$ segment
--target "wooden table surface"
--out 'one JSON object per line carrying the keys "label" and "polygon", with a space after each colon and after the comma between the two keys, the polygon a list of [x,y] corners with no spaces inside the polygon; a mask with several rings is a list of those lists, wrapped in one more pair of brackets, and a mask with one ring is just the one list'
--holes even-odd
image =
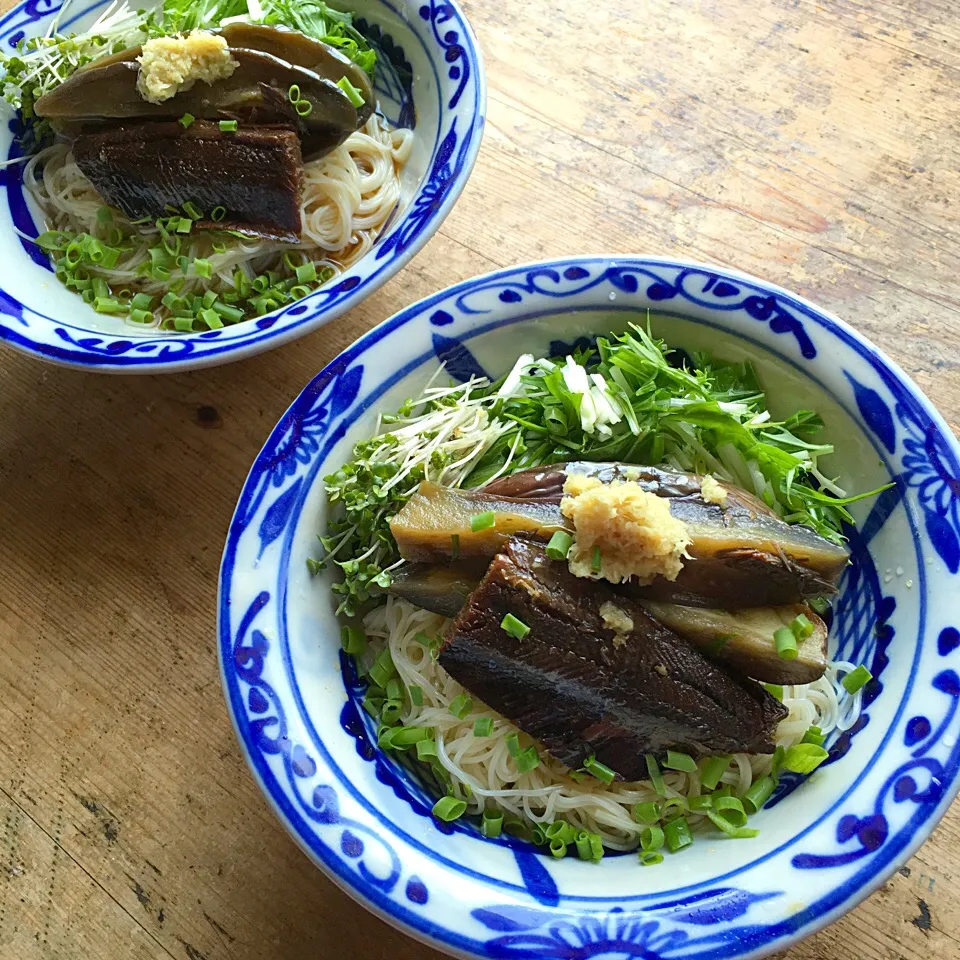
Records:
{"label": "wooden table surface", "polygon": [[[370,917],[311,865],[267,809],[241,757],[223,705],[215,649],[215,593],[222,542],[244,475],[271,427],[307,380],[360,333],[416,299],[473,274],[529,260],[584,252],[660,253],[731,265],[799,291],[854,324],[904,366],[956,428],[960,422],[960,127],[960,16],[953,0],[516,0],[466,1],[488,65],[489,109],[486,136],[474,175],[452,215],[413,264],[352,313],[294,344],[246,362],[181,376],[113,378],[51,368],[8,351],[0,356],[0,950],[1,958],[184,958],[188,960],[406,960],[439,956]],[[915,858],[858,909],[785,955],[791,958],[960,958],[960,806],[955,805]]]}

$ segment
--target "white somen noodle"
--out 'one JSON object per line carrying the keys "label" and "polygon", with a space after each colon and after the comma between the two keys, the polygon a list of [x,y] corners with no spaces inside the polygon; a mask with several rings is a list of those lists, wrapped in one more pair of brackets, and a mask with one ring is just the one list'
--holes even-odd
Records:
{"label": "white somen noodle", "polygon": [[[453,795],[466,801],[468,813],[481,813],[485,807],[497,806],[508,816],[546,824],[562,818],[575,827],[599,834],[607,848],[620,850],[636,848],[643,825],[634,820],[631,807],[638,802],[662,800],[647,781],[630,783],[616,781],[608,786],[589,776],[579,783],[570,777],[570,770],[540,749],[541,764],[531,772],[519,774],[506,740],[519,729],[474,698],[471,712],[460,719],[450,711],[450,703],[465,690],[435,660],[428,647],[415,637],[420,633],[430,636],[443,632],[447,620],[390,596],[385,603],[368,613],[363,622],[374,654],[388,645],[400,679],[407,687],[420,686],[423,705],[406,704],[401,721],[406,725],[434,728],[439,761],[450,775]],[[776,745],[787,747],[799,743],[810,726],[819,726],[824,734],[850,728],[860,708],[860,694],[850,698],[838,678],[853,669],[852,663],[831,663],[824,677],[811,684],[783,687],[783,702],[789,713],[776,730]],[[772,756],[735,754],[722,780],[742,796],[754,779],[771,771]],[[663,771],[668,797],[694,797],[702,792],[698,773]],[[483,737],[473,735],[474,721],[482,716],[493,719],[493,734]],[[696,813],[689,813],[691,825],[701,817]]]}

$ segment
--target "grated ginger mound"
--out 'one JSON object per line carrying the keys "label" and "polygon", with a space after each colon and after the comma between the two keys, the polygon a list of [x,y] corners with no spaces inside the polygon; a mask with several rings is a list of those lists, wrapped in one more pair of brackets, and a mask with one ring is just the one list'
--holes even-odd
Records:
{"label": "grated ginger mound", "polygon": [[722,506],[726,504],[728,496],[727,490],[713,477],[709,475],[705,475],[702,479],[701,484],[701,496],[707,502],[716,504]]}
{"label": "grated ginger mound", "polygon": [[[565,482],[561,511],[575,526],[575,539],[568,558],[570,571],[578,577],[605,579],[617,583],[634,578],[645,585],[659,575],[674,581],[683,566],[686,548],[691,541],[685,523],[673,517],[666,500],[648,492],[634,481],[604,483],[593,477],[570,475]],[[594,569],[595,547],[600,549],[600,571]]]}
{"label": "grated ginger mound", "polygon": [[230,78],[239,65],[233,58],[224,37],[196,29],[186,36],[169,36],[148,40],[142,47],[137,87],[142,98],[152,103],[161,103],[190,88],[200,79],[211,85],[220,80]]}
{"label": "grated ginger mound", "polygon": [[614,632],[613,642],[614,646],[623,646],[627,641],[627,637],[633,632],[635,624],[632,618],[622,609],[611,602],[605,601],[599,609],[600,616],[605,626]]}

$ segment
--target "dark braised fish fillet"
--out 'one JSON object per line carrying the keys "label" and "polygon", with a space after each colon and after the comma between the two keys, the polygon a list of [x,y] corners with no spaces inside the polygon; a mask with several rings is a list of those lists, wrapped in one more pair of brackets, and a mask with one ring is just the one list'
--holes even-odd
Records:
{"label": "dark braised fish fillet", "polygon": [[[301,224],[302,163],[300,141],[295,130],[279,127],[242,127],[234,134],[220,131],[218,124],[197,120],[186,130],[177,122],[128,123],[106,131],[80,135],[72,148],[78,165],[107,203],[120,209],[132,219],[162,216],[166,205],[180,206],[190,200],[208,214],[216,205],[226,208],[229,222],[217,223],[216,227],[237,229],[266,238],[294,242],[300,238]],[[214,226],[212,222],[201,222],[200,226]]]}
{"label": "dark braised fish fillet", "polygon": [[[756,682],[735,677],[708,661],[691,645],[651,618],[638,603],[616,594],[602,583],[575,578],[564,563],[551,561],[541,546],[514,538],[495,557],[481,583],[452,624],[439,655],[439,663],[468,690],[546,746],[557,759],[576,769],[591,754],[629,781],[647,776],[644,755],[678,747],[696,755],[737,752],[772,753],[774,729],[787,711]],[[509,612],[531,628],[521,641],[500,627]]]}

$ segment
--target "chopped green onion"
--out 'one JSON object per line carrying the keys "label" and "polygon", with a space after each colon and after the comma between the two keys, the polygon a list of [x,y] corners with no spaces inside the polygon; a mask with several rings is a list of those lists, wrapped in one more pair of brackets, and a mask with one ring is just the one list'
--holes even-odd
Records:
{"label": "chopped green onion", "polygon": [[383,723],[392,726],[400,721],[402,710],[402,702],[398,699],[396,700],[387,700],[384,704],[381,714],[381,719]]}
{"label": "chopped green onion", "polygon": [[691,812],[703,812],[712,808],[713,799],[711,795],[706,794],[688,798],[688,805]]}
{"label": "chopped green onion", "polygon": [[418,642],[424,646],[429,647],[432,645],[432,640],[425,632],[421,631],[416,633],[414,639]]}
{"label": "chopped green onion", "polygon": [[762,685],[769,694],[782,703],[783,697],[783,686],[769,683],[762,683]]}
{"label": "chopped green onion", "polygon": [[204,258],[195,258],[193,261],[193,267],[196,275],[201,277],[208,278],[212,277],[212,268],[209,260]]}
{"label": "chopped green onion", "polygon": [[666,786],[655,756],[651,754],[646,754],[645,760],[650,781],[657,795],[662,796],[666,796]]}
{"label": "chopped green onion", "polygon": [[294,108],[299,117],[307,117],[312,113],[313,105],[308,99],[301,99],[294,104]]}
{"label": "chopped green onion", "polygon": [[743,827],[747,821],[747,816],[743,804],[739,798],[731,796],[714,797],[713,810],[715,814],[730,823],[735,827]]}
{"label": "chopped green onion", "polygon": [[98,223],[104,224],[112,222],[113,218],[112,212],[109,206],[102,206],[98,208],[96,216]]}
{"label": "chopped green onion", "polygon": [[800,641],[806,639],[812,635],[814,631],[814,625],[805,615],[801,613],[790,623],[790,628],[797,640]]}
{"label": "chopped green onion", "polygon": [[656,802],[649,801],[645,802],[640,802],[634,805],[632,812],[634,820],[639,823],[651,824],[659,821],[661,814],[661,810],[660,805]]}
{"label": "chopped green onion", "polygon": [[732,758],[728,755],[716,755],[708,758],[700,778],[702,786],[708,790],[714,790],[729,766]]}
{"label": "chopped green onion", "polygon": [[660,850],[663,846],[665,841],[665,835],[663,829],[656,825],[644,827],[640,834],[640,848],[643,852]]}
{"label": "chopped green onion", "polygon": [[519,739],[518,734],[514,733],[507,736],[506,741],[507,748],[510,755],[515,758],[519,755],[521,749],[519,745]]}
{"label": "chopped green onion", "polygon": [[801,743],[790,746],[787,750],[783,762],[783,768],[800,774],[809,774],[828,758],[828,752],[821,746]]}
{"label": "chopped green onion", "polygon": [[175,329],[181,332],[189,332],[193,330],[194,318],[192,317],[174,317],[173,321]]}
{"label": "chopped green onion", "polygon": [[604,764],[596,760],[595,756],[590,756],[583,762],[583,768],[597,779],[608,785],[613,782],[617,775],[613,770]]}
{"label": "chopped green onion", "polygon": [[639,861],[641,865],[645,867],[650,866],[657,865],[663,862],[664,858],[662,853],[658,851],[641,851],[639,855]]}
{"label": "chopped green onion", "polygon": [[137,293],[132,299],[130,305],[132,309],[148,310],[152,307],[153,299],[150,295],[143,293]]}
{"label": "chopped green onion", "polygon": [[408,688],[408,692],[411,702],[414,706],[422,706],[424,702],[422,686],[417,685],[410,685]]}
{"label": "chopped green onion", "polygon": [[573,539],[571,535],[564,531],[556,531],[552,536],[546,547],[546,553],[551,559],[558,560],[565,560],[573,543]]}
{"label": "chopped green onion", "polygon": [[683,816],[665,825],[663,831],[667,848],[673,853],[693,843],[693,838],[688,821]]}
{"label": "chopped green onion", "polygon": [[110,314],[122,312],[125,308],[115,298],[109,297],[94,297],[93,306],[96,312],[101,313]]}
{"label": "chopped green onion", "polygon": [[583,860],[588,860],[592,859],[592,854],[590,842],[590,835],[587,831],[581,830],[576,833],[575,839],[575,843],[578,855]]}
{"label": "chopped green onion", "polygon": [[358,90],[345,75],[337,82],[337,86],[346,94],[351,103],[355,107],[359,107],[364,105],[365,101],[359,89]]}
{"label": "chopped green onion", "polygon": [[812,726],[807,729],[801,741],[804,744],[812,744],[818,746],[823,746],[825,737],[821,729],[817,726]]}
{"label": "chopped green onion", "polygon": [[591,833],[589,836],[591,855],[590,859],[598,862],[603,858],[604,854],[602,839],[599,834]]}
{"label": "chopped green onion", "polygon": [[817,597],[808,601],[809,605],[818,615],[822,616],[830,610],[830,602],[824,597]]}
{"label": "chopped green onion", "polygon": [[239,308],[218,301],[214,303],[212,309],[220,315],[226,322],[235,323],[240,321],[243,317],[243,311]]}
{"label": "chopped green onion", "polygon": [[296,84],[294,84],[289,87],[288,96],[289,101],[294,104],[301,99],[301,94],[300,87]]}
{"label": "chopped green onion", "polygon": [[363,702],[363,709],[372,717],[376,720],[379,719],[382,706],[382,701],[378,701],[367,698]]}
{"label": "chopped green onion", "polygon": [[203,306],[211,309],[218,298],[218,294],[212,290],[207,290],[203,296]]}
{"label": "chopped green onion", "polygon": [[688,812],[688,803],[686,797],[673,797],[665,800],[661,809],[661,819],[665,822],[671,821]]}
{"label": "chopped green onion", "polygon": [[195,120],[195,118],[192,114],[188,113],[184,113],[181,117],[178,122],[182,125],[184,129],[188,129],[192,125]]}
{"label": "chopped green onion", "polygon": [[539,823],[533,823],[531,830],[531,839],[533,843],[539,846],[543,846],[548,842],[544,827]]}
{"label": "chopped green onion", "polygon": [[129,316],[132,322],[143,324],[152,323],[155,319],[153,314],[151,311],[135,308],[131,308]]}
{"label": "chopped green onion", "polygon": [[432,809],[432,814],[442,821],[449,822],[458,819],[466,810],[466,802],[449,796],[446,796],[439,799]]}
{"label": "chopped green onion", "polygon": [[401,684],[398,678],[390,678],[385,689],[386,699],[399,700],[402,698],[402,691]]}
{"label": "chopped green onion", "polygon": [[176,226],[176,232],[179,234],[189,234],[193,227],[193,221],[188,218],[180,218]]}
{"label": "chopped green onion", "polygon": [[218,125],[221,132],[236,132],[238,129],[238,120],[220,120]]}
{"label": "chopped green onion", "polygon": [[599,546],[594,546],[592,556],[591,570],[595,573],[600,573],[602,566],[602,558]]}
{"label": "chopped green onion", "polygon": [[479,532],[495,527],[496,519],[495,511],[490,510],[471,517],[470,524],[472,532]]}
{"label": "chopped green onion", "polygon": [[227,210],[224,206],[219,205],[214,207],[211,213],[211,220],[217,222],[221,221],[225,218]]}
{"label": "chopped green onion", "polygon": [[697,768],[696,762],[689,754],[668,749],[666,758],[662,765],[666,768],[689,773],[696,772]]}
{"label": "chopped green onion", "polygon": [[341,632],[341,645],[343,650],[350,655],[360,655],[366,650],[367,644],[366,636],[363,630],[358,627],[349,625],[343,625]]}
{"label": "chopped green onion", "polygon": [[482,717],[475,720],[473,728],[473,735],[479,737],[487,737],[491,735],[493,731],[493,719],[489,717]]}
{"label": "chopped green onion", "polygon": [[503,815],[501,811],[488,810],[484,810],[481,822],[481,835],[487,838],[495,838],[500,835],[503,827]]}
{"label": "chopped green onion", "polygon": [[523,639],[530,633],[530,627],[517,618],[512,614],[507,613],[501,622],[501,628],[509,635],[519,640]]}
{"label": "chopped green onion", "polygon": [[841,683],[845,690],[851,695],[856,693],[867,683],[872,679],[872,675],[868,669],[863,665],[859,665],[856,669],[847,674],[842,678]]}
{"label": "chopped green onion", "polygon": [[538,767],[540,763],[540,758],[535,746],[530,746],[518,754],[515,758],[516,765],[519,773],[524,774],[530,772]]}
{"label": "chopped green onion", "polygon": [[110,290],[105,280],[99,277],[94,277],[92,281],[93,285],[93,290],[95,298],[104,299],[110,297]]}
{"label": "chopped green onion", "polygon": [[[734,825],[727,819],[710,810],[706,814],[709,820],[719,829],[725,834],[730,837],[736,837],[743,828],[739,828]],[[756,835],[756,831],[753,831],[752,835]]]}
{"label": "chopped green onion", "polygon": [[797,640],[791,627],[780,627],[774,633],[774,641],[777,653],[780,658],[786,660],[791,660],[796,659],[798,655]]}
{"label": "chopped green onion", "polygon": [[208,309],[201,309],[198,314],[198,318],[205,323],[206,323],[210,330],[214,330],[223,328],[224,324],[220,317],[215,311]]}
{"label": "chopped green onion", "polygon": [[295,273],[298,283],[306,283],[316,281],[317,277],[315,264],[311,263],[307,263],[296,267]]}
{"label": "chopped green onion", "polygon": [[460,538],[458,534],[451,534],[451,558],[454,562],[459,558],[460,548]]}
{"label": "chopped green onion", "polygon": [[549,842],[549,849],[552,856],[558,859],[566,856],[567,852],[567,845],[563,840],[556,838]]}
{"label": "chopped green onion", "polygon": [[435,740],[422,740],[417,742],[416,746],[417,756],[419,760],[426,760],[434,758],[438,756]]}
{"label": "chopped green onion", "polygon": [[420,742],[428,741],[432,741],[432,732],[431,728],[412,726],[403,726],[390,729],[390,739],[391,743],[394,747],[403,748],[413,746]]}
{"label": "chopped green onion", "polygon": [[193,220],[199,220],[203,218],[203,213],[196,206],[193,202],[188,200],[182,206],[184,212]]}
{"label": "chopped green onion", "polygon": [[776,786],[776,780],[770,776],[766,776],[754,781],[743,797],[743,807],[748,814],[755,814],[760,810],[769,798]]}
{"label": "chopped green onion", "polygon": [[774,778],[778,777],[782,767],[786,752],[784,746],[777,746],[774,753],[771,770],[771,774]]}
{"label": "chopped green onion", "polygon": [[468,694],[464,693],[457,696],[449,705],[449,712],[461,720],[467,717],[473,708],[473,700]]}

